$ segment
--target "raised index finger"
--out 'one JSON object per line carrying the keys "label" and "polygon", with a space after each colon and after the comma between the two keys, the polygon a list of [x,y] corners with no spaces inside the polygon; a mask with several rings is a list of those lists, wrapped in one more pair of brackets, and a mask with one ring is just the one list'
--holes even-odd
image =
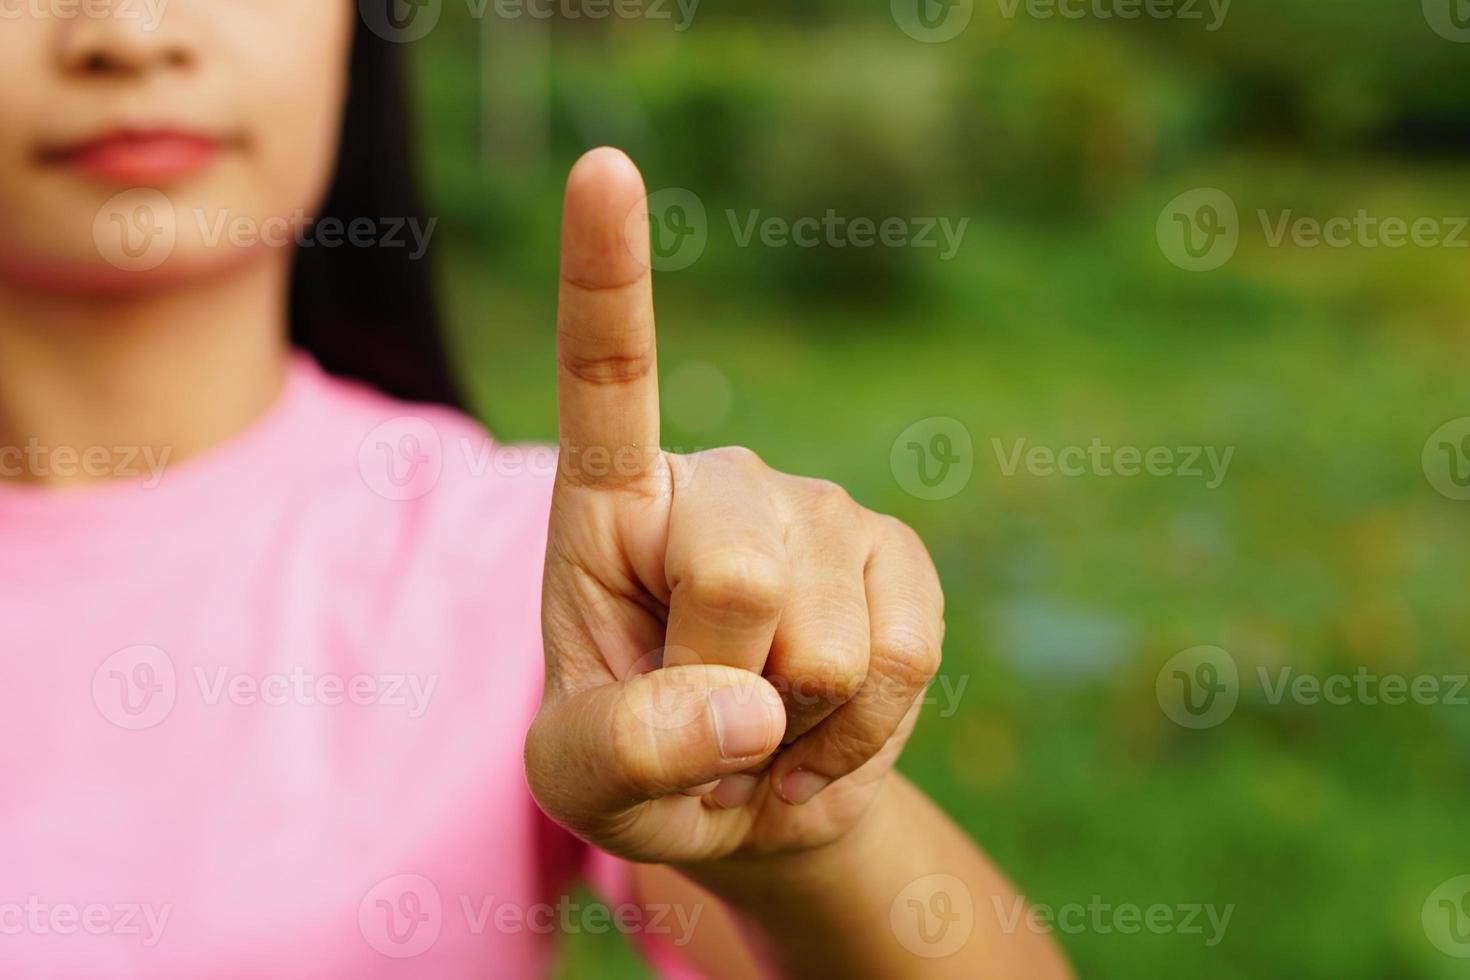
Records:
{"label": "raised index finger", "polygon": [[614,485],[636,479],[651,467],[659,451],[659,407],[646,193],[640,173],[629,157],[614,148],[599,148],[579,159],[568,179],[563,220],[558,325],[559,426],[563,477],[581,484]]}

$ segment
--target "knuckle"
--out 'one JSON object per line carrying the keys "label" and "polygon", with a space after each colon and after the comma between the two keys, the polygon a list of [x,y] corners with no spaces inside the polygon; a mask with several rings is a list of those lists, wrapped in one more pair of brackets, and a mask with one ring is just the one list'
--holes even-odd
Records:
{"label": "knuckle", "polygon": [[822,479],[806,479],[804,483],[804,488],[811,504],[818,513],[830,515],[835,513],[844,515],[857,505],[847,490],[833,481]]}
{"label": "knuckle", "polygon": [[927,545],[917,531],[900,519],[889,515],[876,515],[879,525],[893,544],[899,548],[922,558],[925,563],[932,564]]}
{"label": "knuckle", "polygon": [[561,365],[571,376],[584,383],[599,386],[625,385],[643,381],[653,373],[655,362],[655,355],[651,349],[637,352],[611,352],[604,354],[562,352],[559,357]]}
{"label": "knuckle", "polygon": [[792,707],[799,709],[843,704],[853,699],[862,689],[867,679],[866,666],[843,662],[829,662],[799,668],[788,677],[774,677],[772,681]]}
{"label": "knuckle", "polygon": [[799,767],[818,772],[832,779],[842,778],[857,769],[880,751],[886,742],[886,735],[876,727],[845,724],[830,727],[822,733],[820,747],[813,750],[812,756],[799,762]]}
{"label": "knuckle", "polygon": [[794,625],[800,628],[777,636],[775,656],[771,666],[787,689],[786,697],[797,707],[834,706],[849,702],[861,692],[869,676],[869,639],[865,606],[835,603],[821,615],[808,618],[797,615]]}
{"label": "knuckle", "polygon": [[698,564],[690,570],[682,584],[693,602],[700,607],[742,617],[763,618],[774,616],[783,606],[788,587],[787,574],[782,562],[768,555],[750,552],[746,553],[731,553]]}
{"label": "knuckle", "polygon": [[877,752],[886,743],[886,734],[876,726],[844,726],[834,732],[831,747],[834,755],[843,761],[846,768],[856,768]]}
{"label": "knuckle", "polygon": [[763,471],[766,467],[764,462],[757,452],[747,447],[741,446],[726,446],[707,451],[707,455],[714,459],[731,466],[753,471]]}
{"label": "knuckle", "polygon": [[941,651],[937,639],[931,637],[927,631],[905,624],[884,627],[874,639],[873,657],[881,661],[885,673],[899,680],[905,687],[915,690],[924,686],[937,674],[941,664]]}
{"label": "knuckle", "polygon": [[826,686],[828,696],[834,701],[847,702],[857,695],[862,688],[867,676],[865,657],[861,663],[854,659],[844,660],[833,669]]}

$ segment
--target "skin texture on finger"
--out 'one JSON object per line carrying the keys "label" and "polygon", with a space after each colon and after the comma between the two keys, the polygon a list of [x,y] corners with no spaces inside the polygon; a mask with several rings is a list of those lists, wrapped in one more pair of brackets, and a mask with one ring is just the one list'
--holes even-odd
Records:
{"label": "skin texture on finger", "polygon": [[556,524],[549,542],[542,605],[542,627],[546,661],[546,687],[548,691],[577,692],[596,685],[611,683],[658,667],[664,632],[662,617],[650,604],[615,540],[607,539],[595,552],[579,553],[588,540],[586,536]]}
{"label": "skin texture on finger", "polygon": [[868,675],[869,621],[864,569],[872,549],[863,512],[843,490],[826,481],[786,478],[787,493],[781,502],[787,521],[787,547],[794,580],[775,638],[765,672],[786,701],[788,724],[785,742],[795,741],[855,695]]}
{"label": "skin texture on finger", "polygon": [[664,664],[724,664],[762,673],[787,598],[790,575],[781,521],[768,492],[767,470],[750,452],[735,450],[717,450],[675,460],[675,495],[670,517],[666,561],[670,601]]}
{"label": "skin texture on finger", "polygon": [[891,518],[873,517],[875,546],[867,565],[866,588],[871,632],[869,670],[865,682],[852,700],[780,754],[768,775],[776,792],[789,803],[801,806],[832,783],[857,770],[884,749],[910,713],[939,668],[943,634],[943,594],[933,565],[916,534]]}
{"label": "skin texture on finger", "polygon": [[785,726],[784,710],[774,689],[758,675],[724,666],[688,666],[663,669],[545,701],[526,740],[526,766],[533,794],[544,811],[563,826],[617,855],[639,861],[700,861],[721,857],[738,847],[748,831],[752,814],[744,809],[715,810],[682,792],[717,777],[735,773],[775,750]]}
{"label": "skin texture on finger", "polygon": [[658,449],[659,417],[653,305],[644,183],[635,165],[622,152],[604,147],[582,156],[568,177],[563,218],[560,293],[557,330],[560,452],[548,543],[543,606],[543,626],[548,662],[548,686],[574,689],[623,678],[656,667],[663,639],[665,591],[662,582],[672,491],[668,462]]}
{"label": "skin texture on finger", "polygon": [[559,474],[562,483],[581,487],[616,488],[640,482],[659,462],[659,408],[655,330],[646,193],[638,168],[622,152],[605,147],[587,153],[574,167],[568,179],[563,216],[561,270],[557,330],[561,458]]}

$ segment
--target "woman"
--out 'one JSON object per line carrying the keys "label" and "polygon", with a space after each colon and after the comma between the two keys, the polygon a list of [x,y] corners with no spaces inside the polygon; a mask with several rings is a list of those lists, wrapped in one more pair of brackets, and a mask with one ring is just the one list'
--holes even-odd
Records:
{"label": "woman", "polygon": [[[498,448],[458,410],[421,270],[388,234],[415,215],[389,47],[360,26],[348,0],[177,0],[152,21],[145,5],[27,7],[0,29],[0,59],[20,83],[0,96],[0,462],[0,619],[4,624],[0,778],[0,974],[30,977],[524,977],[546,972],[554,928],[628,931],[669,975],[1062,976],[1067,970],[1046,939],[1015,925],[1019,899],[962,834],[892,768],[936,668],[943,622],[937,577],[917,537],[896,522],[864,511],[831,484],[774,473],[743,449],[679,456],[660,452],[645,190],[634,166],[615,150],[592,151],[572,170],[566,198],[559,324],[560,454]],[[576,875],[588,874],[613,906],[614,922],[567,897]],[[347,219],[348,243],[336,248],[304,215]]]}

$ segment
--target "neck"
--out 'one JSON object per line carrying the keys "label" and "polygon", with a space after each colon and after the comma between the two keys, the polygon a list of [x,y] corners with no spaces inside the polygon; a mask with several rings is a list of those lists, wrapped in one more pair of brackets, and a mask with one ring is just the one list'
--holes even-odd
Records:
{"label": "neck", "polygon": [[29,292],[0,281],[0,481],[76,484],[129,475],[122,462],[144,453],[173,465],[204,451],[248,427],[272,406],[281,388],[289,358],[288,319],[289,256],[273,256],[197,282],[131,296],[92,296]]}

